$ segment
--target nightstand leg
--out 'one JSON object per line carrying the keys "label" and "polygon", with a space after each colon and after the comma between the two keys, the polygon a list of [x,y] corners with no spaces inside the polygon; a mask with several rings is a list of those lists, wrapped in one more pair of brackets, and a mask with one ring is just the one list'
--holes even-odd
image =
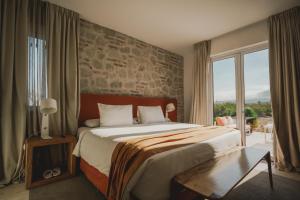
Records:
{"label": "nightstand leg", "polygon": [[26,145],[26,149],[25,152],[26,156],[25,171],[25,177],[26,187],[28,190],[31,186],[32,180],[32,161],[33,153],[33,149],[30,145]]}
{"label": "nightstand leg", "polygon": [[73,150],[76,144],[74,143],[76,142],[70,142],[68,145],[68,166],[70,174],[71,175],[73,175],[71,176],[75,175],[76,169],[76,160],[75,156],[72,155]]}

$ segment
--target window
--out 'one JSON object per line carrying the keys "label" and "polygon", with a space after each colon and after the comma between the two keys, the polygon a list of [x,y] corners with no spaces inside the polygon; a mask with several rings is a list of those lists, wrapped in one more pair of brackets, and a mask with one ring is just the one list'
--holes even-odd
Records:
{"label": "window", "polygon": [[214,102],[214,120],[216,120],[216,117],[220,117],[229,116],[236,118],[236,86],[235,63],[235,59],[236,58],[232,57],[213,62],[213,80]]}
{"label": "window", "polygon": [[38,106],[39,104],[40,99],[47,98],[47,78],[46,73],[47,75],[46,58],[46,44],[45,40],[40,39],[32,37],[29,37],[28,40],[28,105],[31,106]]}
{"label": "window", "polygon": [[249,146],[254,146],[257,148],[268,149],[272,153],[273,142],[272,137],[273,122],[270,95],[269,66],[268,58],[269,56],[267,45],[261,44],[263,45],[254,46],[250,48],[240,50],[221,56],[213,57],[211,66],[213,71],[212,77],[214,104],[214,119],[216,125],[235,127],[241,130],[242,136],[242,144]]}

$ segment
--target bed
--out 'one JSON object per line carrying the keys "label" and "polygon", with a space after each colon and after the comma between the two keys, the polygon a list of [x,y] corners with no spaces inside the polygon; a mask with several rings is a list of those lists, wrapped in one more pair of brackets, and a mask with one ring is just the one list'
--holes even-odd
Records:
{"label": "bed", "polygon": [[[221,155],[236,148],[240,145],[240,134],[238,130],[231,130],[223,134],[198,143],[177,148],[154,155],[147,159],[143,163],[136,171],[126,186],[121,199],[141,199],[145,200],[156,199],[169,199],[170,180],[173,176],[196,165],[207,161],[213,158]],[[90,182],[99,190],[104,194],[106,194],[111,163],[111,158],[116,145],[129,138],[133,138],[151,135],[151,136],[167,132],[174,132],[180,130],[186,130],[200,127],[197,125],[182,123],[176,123],[177,115],[176,111],[169,113],[170,122],[150,124],[145,125],[139,124],[128,126],[91,128],[81,127],[78,129],[79,140],[74,150],[73,154],[80,157],[80,168]],[[177,105],[175,99],[161,98],[133,97],[128,96],[81,94],[81,107],[79,121],[80,127],[85,120],[99,117],[97,103],[122,105],[133,104],[133,115],[136,116],[136,108],[138,105],[151,106],[160,105],[163,111],[168,103],[173,103]]]}

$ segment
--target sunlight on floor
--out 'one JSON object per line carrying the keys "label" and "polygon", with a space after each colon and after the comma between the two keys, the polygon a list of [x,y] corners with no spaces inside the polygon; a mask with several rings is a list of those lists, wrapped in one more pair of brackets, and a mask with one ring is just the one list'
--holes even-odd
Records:
{"label": "sunlight on floor", "polygon": [[259,132],[252,132],[251,134],[246,136],[246,142],[247,146],[251,146],[256,148],[263,149],[267,150],[271,152],[271,155],[273,155],[273,138],[271,133]]}

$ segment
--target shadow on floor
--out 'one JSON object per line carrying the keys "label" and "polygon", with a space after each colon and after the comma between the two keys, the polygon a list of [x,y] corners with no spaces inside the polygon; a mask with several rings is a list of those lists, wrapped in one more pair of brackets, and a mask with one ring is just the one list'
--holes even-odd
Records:
{"label": "shadow on floor", "polygon": [[[296,181],[277,175],[273,175],[274,185],[274,190],[272,191],[269,184],[268,174],[266,172],[262,172],[250,179],[233,190],[224,200],[300,200],[300,182]],[[80,175],[71,179],[66,180],[40,187],[30,190],[29,200],[70,200],[68,199],[77,200],[105,200],[105,198],[84,176]]]}

